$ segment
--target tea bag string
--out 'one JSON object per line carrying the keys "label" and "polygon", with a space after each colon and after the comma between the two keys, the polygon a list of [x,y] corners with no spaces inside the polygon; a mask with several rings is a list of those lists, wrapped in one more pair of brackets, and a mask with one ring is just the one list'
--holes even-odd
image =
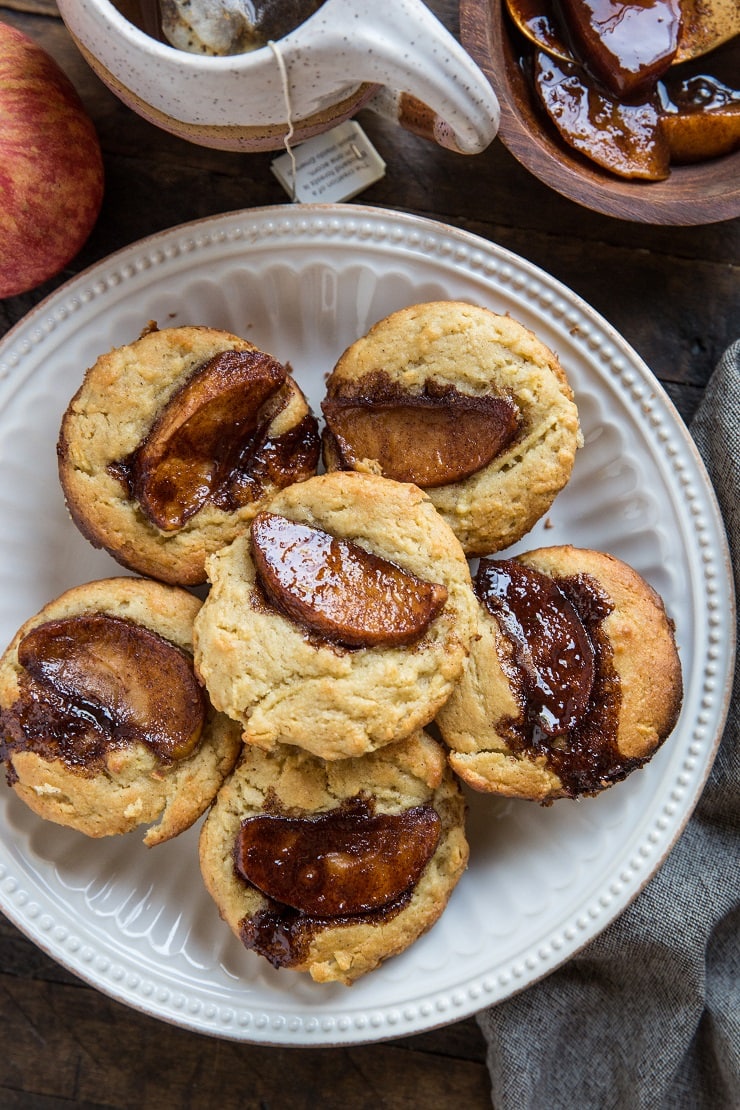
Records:
{"label": "tea bag string", "polygon": [[297,169],[295,156],[291,145],[294,129],[292,118],[292,109],[287,70],[279,45],[274,40],[268,40],[267,44],[272,51],[277,63],[280,75],[286,111],[287,130],[284,139],[284,145],[290,159],[291,169],[291,199],[294,204],[297,200],[296,189]]}

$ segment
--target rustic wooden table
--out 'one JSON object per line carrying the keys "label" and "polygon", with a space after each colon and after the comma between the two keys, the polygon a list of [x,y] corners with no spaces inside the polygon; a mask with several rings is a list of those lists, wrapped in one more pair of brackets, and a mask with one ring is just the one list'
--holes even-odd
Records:
{"label": "rustic wooden table", "polygon": [[[172,1027],[112,1001],[53,962],[11,924],[0,917],[0,1021],[5,1032],[0,1060],[0,1105],[8,1110],[19,1107],[202,1108],[293,1109],[316,1106],[473,1108],[491,1106],[484,1045],[474,1018],[399,1041],[345,1048],[285,1049],[221,1041]],[[498,141],[474,160],[451,154],[364,113],[359,118],[387,164],[386,176],[361,195],[360,202],[432,217],[497,242],[552,273],[591,304],[624,335],[661,380],[685,420],[691,419],[718,356],[740,333],[740,219],[704,227],[672,229],[621,222],[589,212],[551,192],[519,166]],[[139,238],[181,222],[241,208],[286,203],[287,197],[269,169],[273,154],[237,155],[192,146],[158,131],[125,108],[98,82],[72,43],[52,0],[0,0],[0,16],[46,47],[72,79],[98,129],[105,160],[106,194],[100,220],[81,254],[57,279],[30,293],[0,302],[1,335],[47,294],[76,272]],[[435,0],[429,5],[455,34],[459,34],[456,0]]]}

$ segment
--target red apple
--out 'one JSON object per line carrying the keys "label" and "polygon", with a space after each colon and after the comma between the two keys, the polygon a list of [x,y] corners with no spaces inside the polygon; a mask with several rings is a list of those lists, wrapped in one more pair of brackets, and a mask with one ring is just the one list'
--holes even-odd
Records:
{"label": "red apple", "polygon": [[103,163],[96,131],[72,83],[44,50],[16,29],[0,22],[0,298],[27,292],[58,273],[79,251],[90,234],[100,210],[103,194]]}

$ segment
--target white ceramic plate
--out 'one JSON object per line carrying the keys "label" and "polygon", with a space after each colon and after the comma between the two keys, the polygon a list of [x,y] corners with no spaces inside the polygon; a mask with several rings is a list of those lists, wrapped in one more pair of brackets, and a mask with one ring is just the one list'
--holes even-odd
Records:
{"label": "white ceramic plate", "polygon": [[0,783],[0,909],[53,958],[112,996],[152,1015],[201,1032],[244,1041],[309,1045],[355,1043],[409,1034],[459,1019],[514,993],[559,965],[618,915],[662,862],[695,804],[711,763],[727,707],[734,629],[729,556],[713,493],[686,429],[651,372],[611,327],[573,293],[530,264],[489,242],[433,222],[363,206],[284,206],[232,214],[182,226],[132,245],[77,277],[35,308],[0,344],[0,449],[2,457],[0,563],[0,642],[7,643],[23,621],[67,587],[121,570],[84,541],[66,515],[57,479],[55,447],[62,412],[98,353],[135,338],[150,319],[164,326],[199,322],[240,333],[290,365],[317,409],[325,376],[343,349],[382,316],[407,304],[442,298],[467,299],[516,316],[558,352],[577,395],[585,437],[570,483],[519,549],[562,542],[606,550],[628,561],[660,591],[675,622],[685,677],[685,703],[677,730],[648,766],[594,800],[556,802],[551,808],[470,794],[471,863],[438,924],[408,950],[350,987],[317,985],[298,973],[274,969],[234,940],[203,887],[197,863],[197,829],[148,851],[137,834],[97,842],[40,820]]}

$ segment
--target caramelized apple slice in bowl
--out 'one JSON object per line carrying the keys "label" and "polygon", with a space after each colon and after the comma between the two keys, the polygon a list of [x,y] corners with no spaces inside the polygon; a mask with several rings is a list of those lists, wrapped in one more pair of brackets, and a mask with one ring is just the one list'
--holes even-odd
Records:
{"label": "caramelized apple slice in bowl", "polygon": [[[490,80],[501,104],[500,139],[519,162],[549,187],[586,208],[627,221],[678,226],[702,225],[740,216],[740,150],[705,161],[672,166],[667,179],[647,182],[618,177],[587,159],[563,141],[547,117],[521,65],[519,45],[515,40],[515,30],[505,11],[505,0],[460,0],[461,37],[465,46]],[[738,49],[735,41],[720,49]]]}

